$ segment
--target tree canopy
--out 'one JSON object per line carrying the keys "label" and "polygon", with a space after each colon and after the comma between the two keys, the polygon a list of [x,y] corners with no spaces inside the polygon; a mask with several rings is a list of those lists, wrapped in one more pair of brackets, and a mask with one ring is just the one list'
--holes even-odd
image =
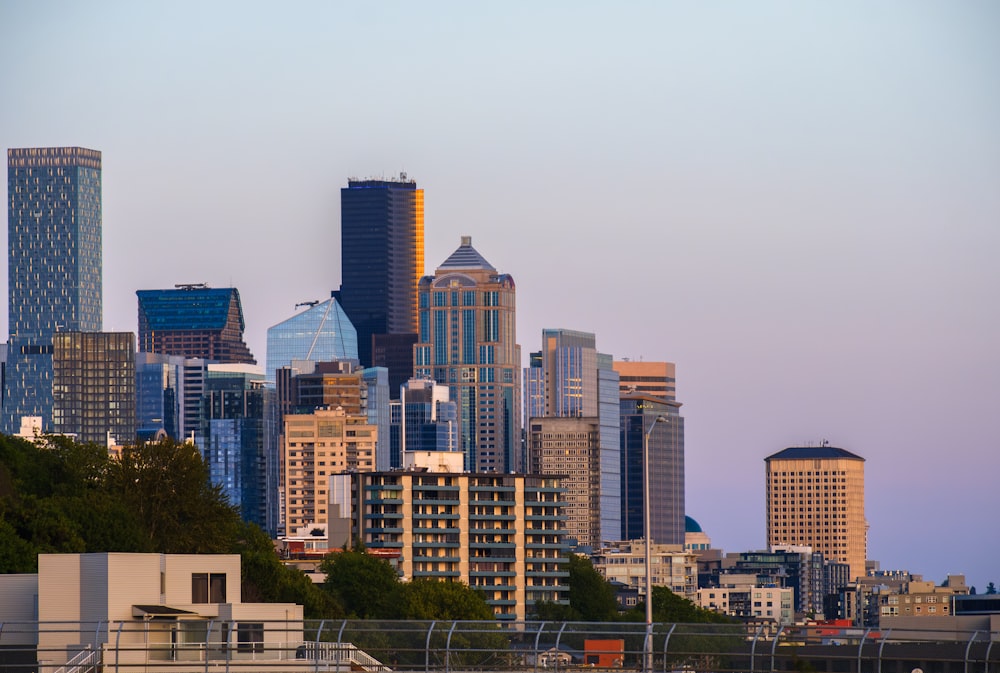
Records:
{"label": "tree canopy", "polygon": [[326,576],[323,587],[335,603],[341,606],[348,617],[363,619],[412,619],[493,620],[496,616],[480,592],[460,582],[440,581],[427,578],[419,578],[403,583],[390,562],[367,553],[362,546],[327,556],[319,568]]}
{"label": "tree canopy", "polygon": [[302,603],[306,617],[337,617],[344,611],[300,571],[282,565],[268,536],[255,525],[244,523],[219,489],[210,485],[208,471],[196,446],[168,440],[125,447],[120,456],[110,456],[104,446],[79,443],[65,437],[46,437],[38,444],[0,434],[0,573],[36,572],[38,553],[125,552],[199,553],[241,553],[243,594],[247,601]]}

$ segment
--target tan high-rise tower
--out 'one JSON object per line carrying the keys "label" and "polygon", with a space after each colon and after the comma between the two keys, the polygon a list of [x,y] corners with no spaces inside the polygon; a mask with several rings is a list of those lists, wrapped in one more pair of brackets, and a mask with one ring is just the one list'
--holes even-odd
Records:
{"label": "tan high-rise tower", "polygon": [[515,285],[512,276],[497,271],[471,244],[471,237],[463,236],[459,247],[437,268],[434,276],[426,276],[419,282],[419,337],[414,349],[414,376],[433,380],[449,387],[451,399],[458,405],[459,445],[465,456],[467,470],[481,472],[510,472],[523,470],[521,450],[520,348],[515,341]]}
{"label": "tan high-rise tower", "polygon": [[783,450],[766,458],[767,500],[767,541],[769,546],[788,545],[810,546],[815,551],[822,552],[826,560],[850,564],[851,579],[864,575],[867,555],[867,524],[864,512],[864,459],[846,450],[824,444],[817,447],[794,447]]}

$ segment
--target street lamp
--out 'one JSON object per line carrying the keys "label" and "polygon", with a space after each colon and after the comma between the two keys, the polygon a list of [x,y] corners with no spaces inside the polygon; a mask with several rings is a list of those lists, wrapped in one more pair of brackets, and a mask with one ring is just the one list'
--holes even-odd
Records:
{"label": "street lamp", "polygon": [[658,423],[666,423],[670,421],[666,416],[661,414],[654,419],[649,428],[644,434],[643,443],[643,511],[645,547],[644,551],[645,591],[646,596],[645,607],[646,637],[644,671],[652,671],[652,584],[651,561],[651,534],[649,445],[650,436]]}

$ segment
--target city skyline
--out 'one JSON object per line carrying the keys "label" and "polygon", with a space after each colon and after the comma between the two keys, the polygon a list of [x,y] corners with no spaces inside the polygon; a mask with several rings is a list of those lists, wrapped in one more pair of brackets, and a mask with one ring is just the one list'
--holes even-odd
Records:
{"label": "city skyline", "polygon": [[[595,332],[598,349],[616,357],[677,363],[677,392],[686,421],[686,510],[727,551],[765,545],[764,457],[791,446],[824,440],[865,457],[870,556],[889,568],[903,567],[938,582],[960,571],[982,592],[1000,544],[991,534],[1000,451],[989,420],[997,399],[999,317],[995,310],[1000,278],[992,253],[1000,244],[1000,102],[996,88],[1000,48],[993,37],[1000,9],[984,1],[942,6],[926,2],[809,7],[773,2],[726,8],[679,4],[470,7],[442,3],[429,10],[388,3],[375,8],[302,5],[285,11],[262,4],[208,6],[167,5],[7,3],[0,6],[1,87],[10,94],[0,112],[0,143],[4,148],[82,146],[103,152],[104,330],[137,332],[134,291],[198,282],[241,290],[250,349],[261,360],[267,328],[288,317],[295,303],[326,299],[339,285],[339,191],[348,179],[409,173],[425,191],[425,260],[445,260],[461,234],[471,234],[483,255],[518,280],[517,340],[528,353],[543,328]],[[87,77],[67,77],[66,62],[88,62]]]}

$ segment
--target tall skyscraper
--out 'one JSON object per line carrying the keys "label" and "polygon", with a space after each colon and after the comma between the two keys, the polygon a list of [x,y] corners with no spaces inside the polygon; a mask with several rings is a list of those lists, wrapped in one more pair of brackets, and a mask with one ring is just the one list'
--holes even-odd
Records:
{"label": "tall skyscraper", "polygon": [[622,450],[621,473],[622,533],[624,540],[644,538],[643,476],[644,448],[648,432],[650,507],[650,536],[655,543],[683,545],[685,536],[684,422],[679,413],[680,403],[649,395],[635,394],[620,397]]}
{"label": "tall skyscraper", "polygon": [[8,257],[9,341],[4,400],[4,432],[17,433],[22,416],[41,416],[44,430],[51,430],[53,405],[52,390],[52,335],[58,331],[93,332],[102,330],[102,240],[101,155],[98,151],[76,147],[8,149]]}
{"label": "tall skyscraper", "polygon": [[[342,282],[337,297],[357,331],[359,358],[363,366],[388,366],[388,362],[374,362],[372,336],[413,334],[417,332],[417,284],[424,273],[424,203],[423,190],[417,188],[414,181],[401,174],[398,180],[349,180],[348,187],[341,190],[341,228]],[[409,377],[409,370],[398,374],[390,369],[390,380],[398,382]],[[405,370],[413,365],[407,361]]]}
{"label": "tall skyscraper", "polygon": [[462,237],[460,247],[437,268],[435,275],[422,278],[419,285],[419,337],[414,349],[414,375],[418,378],[430,378],[450,388],[451,398],[458,405],[459,445],[465,456],[467,470],[482,472],[522,470],[520,392],[520,348],[515,342],[515,285],[511,275],[499,273],[471,244],[471,237]]}
{"label": "tall skyscraper", "polygon": [[849,564],[851,580],[864,575],[867,555],[867,524],[864,511],[864,459],[846,450],[824,444],[814,447],[790,447],[766,458],[767,540],[769,546],[784,545],[810,546],[828,560]]}
{"label": "tall skyscraper", "polygon": [[544,329],[542,336],[542,350],[531,355],[529,368],[525,372],[525,390],[528,412],[528,470],[533,473],[569,475],[563,481],[570,503],[567,534],[583,546],[599,546],[603,540],[619,540],[621,533],[621,448],[618,376],[612,367],[612,356],[597,352],[595,334],[563,329]]}
{"label": "tall skyscraper", "polygon": [[138,303],[139,352],[182,356],[188,358],[201,358],[221,363],[240,364],[257,364],[243,338],[245,326],[239,292],[236,288],[210,288],[203,284],[181,284],[172,289],[137,291]]}

